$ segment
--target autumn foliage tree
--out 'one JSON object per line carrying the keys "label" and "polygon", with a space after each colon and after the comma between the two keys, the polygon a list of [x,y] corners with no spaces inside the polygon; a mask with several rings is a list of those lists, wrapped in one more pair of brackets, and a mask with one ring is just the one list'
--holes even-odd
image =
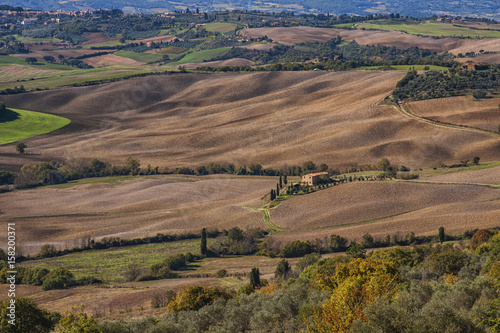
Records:
{"label": "autumn foliage tree", "polygon": [[470,247],[472,251],[476,251],[477,248],[481,245],[487,242],[493,235],[493,234],[490,230],[484,229],[479,229],[473,236],[471,239],[470,243]]}
{"label": "autumn foliage tree", "polygon": [[308,332],[350,332],[353,321],[357,319],[362,321],[366,319],[363,312],[364,308],[374,302],[375,299],[381,296],[393,297],[396,293],[400,284],[400,278],[397,266],[392,263],[388,263],[373,259],[353,259],[346,263],[339,262],[335,270],[335,274],[331,277],[332,295],[321,307],[319,311],[315,313],[313,319],[316,327],[308,327]]}
{"label": "autumn foliage tree", "polygon": [[198,310],[203,307],[207,305],[211,304],[216,300],[221,298],[226,299],[232,298],[232,295],[224,289],[216,287],[202,286],[185,286],[180,289],[176,297],[176,299],[168,304],[167,309],[169,311],[177,312],[187,310]]}

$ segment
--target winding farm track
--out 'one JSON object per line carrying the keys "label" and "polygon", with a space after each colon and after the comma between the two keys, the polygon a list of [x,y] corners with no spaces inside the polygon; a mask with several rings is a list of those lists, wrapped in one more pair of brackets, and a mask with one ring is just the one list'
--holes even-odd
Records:
{"label": "winding farm track", "polygon": [[454,124],[431,119],[412,113],[404,103],[400,103],[398,104],[394,103],[392,104],[396,109],[396,110],[409,117],[432,125],[445,127],[476,132],[484,134],[492,135],[496,137],[500,137],[500,132],[469,126],[463,125]]}

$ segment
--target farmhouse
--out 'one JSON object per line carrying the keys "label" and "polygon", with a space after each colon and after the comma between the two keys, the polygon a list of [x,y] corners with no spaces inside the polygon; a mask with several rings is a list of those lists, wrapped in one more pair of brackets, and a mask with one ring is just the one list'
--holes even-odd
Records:
{"label": "farmhouse", "polygon": [[462,69],[470,71],[474,71],[477,64],[472,61],[470,61],[470,60],[462,64]]}
{"label": "farmhouse", "polygon": [[301,182],[307,183],[309,185],[314,185],[318,184],[321,180],[320,176],[327,175],[328,175],[328,172],[318,172],[320,173],[315,173],[307,174],[303,176]]}

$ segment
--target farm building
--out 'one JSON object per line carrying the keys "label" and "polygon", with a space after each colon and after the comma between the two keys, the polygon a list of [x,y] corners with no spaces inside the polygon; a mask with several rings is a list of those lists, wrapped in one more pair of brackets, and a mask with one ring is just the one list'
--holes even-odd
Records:
{"label": "farm building", "polygon": [[471,61],[468,61],[462,64],[462,69],[470,71],[474,71],[477,64]]}
{"label": "farm building", "polygon": [[323,176],[327,176],[328,174],[328,172],[318,172],[320,173],[315,173],[307,174],[303,176],[301,182],[307,183],[309,185],[315,185],[319,183],[320,183],[321,179],[320,177]]}

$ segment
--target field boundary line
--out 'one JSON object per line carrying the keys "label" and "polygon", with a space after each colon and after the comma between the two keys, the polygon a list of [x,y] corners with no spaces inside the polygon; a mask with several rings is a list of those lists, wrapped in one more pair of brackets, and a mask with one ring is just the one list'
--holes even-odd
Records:
{"label": "field boundary line", "polygon": [[489,184],[477,183],[457,182],[443,182],[435,181],[437,182],[431,181],[410,180],[399,179],[395,179],[390,181],[399,182],[415,183],[426,184],[447,185],[463,185],[476,186],[480,186],[492,188],[500,188],[500,184]]}

